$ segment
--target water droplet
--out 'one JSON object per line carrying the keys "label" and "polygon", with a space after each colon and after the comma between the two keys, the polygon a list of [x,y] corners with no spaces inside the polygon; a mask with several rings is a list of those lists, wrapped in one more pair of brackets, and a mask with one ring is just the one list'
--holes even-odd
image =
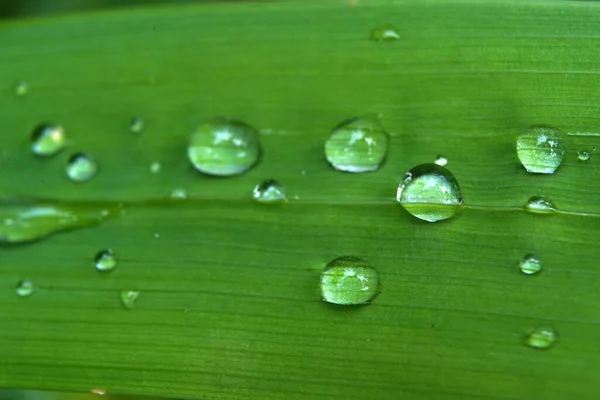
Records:
{"label": "water droplet", "polygon": [[126,309],[132,309],[135,305],[140,293],[138,290],[124,290],[122,291],[121,292],[121,298],[123,305]]}
{"label": "water droplet", "polygon": [[353,305],[366,304],[372,301],[381,291],[381,286],[378,271],[366,261],[356,257],[344,256],[335,259],[328,263],[322,272],[320,283],[321,295],[322,300],[329,303],[344,305]]}
{"label": "water droplet", "polygon": [[31,149],[34,154],[40,156],[51,156],[56,154],[65,148],[67,144],[66,136],[63,127],[59,125],[49,124],[41,124],[36,127],[33,132]]}
{"label": "water droplet", "polygon": [[158,162],[152,162],[149,169],[152,174],[158,174],[161,170],[162,167],[160,163]]}
{"label": "water droplet", "polygon": [[97,270],[102,271],[110,271],[117,267],[117,259],[114,253],[111,249],[106,249],[98,252],[95,258],[95,266]]}
{"label": "water droplet", "polygon": [[404,180],[400,183],[397,193],[397,199],[408,212],[418,218],[430,222],[434,222],[451,218],[461,210],[463,202],[460,188],[458,182],[452,173],[444,167],[436,164],[421,164],[411,169],[405,176]]}
{"label": "water droplet", "polygon": [[14,88],[14,92],[15,96],[19,97],[23,97],[27,95],[29,91],[29,86],[28,82],[24,81],[20,81],[15,84]]}
{"label": "water droplet", "polygon": [[544,326],[539,326],[529,331],[524,338],[524,342],[527,346],[538,349],[548,349],[552,347],[557,340],[558,336],[556,332],[553,328]]}
{"label": "water droplet", "polygon": [[578,159],[581,161],[586,161],[590,159],[590,155],[589,151],[585,150],[582,150],[578,152]]}
{"label": "water droplet", "polygon": [[75,153],[69,160],[66,167],[66,172],[69,179],[75,182],[84,182],[89,180],[95,176],[98,171],[98,165],[96,161],[89,155],[84,153]]}
{"label": "water droplet", "polygon": [[34,291],[34,286],[32,281],[27,280],[23,280],[19,282],[18,283],[16,287],[16,294],[21,297],[26,297],[31,295]]}
{"label": "water droplet", "polygon": [[158,233],[154,233],[154,235],[153,235],[155,239],[159,239],[160,238],[160,234]]}
{"label": "water droplet", "polygon": [[188,149],[188,157],[194,167],[199,171],[206,174],[218,176],[230,176],[240,174],[250,169],[259,161],[261,150],[259,135],[257,130],[243,122],[229,119],[217,119],[202,124],[192,133]]}
{"label": "water droplet", "polygon": [[334,128],[325,144],[325,155],[328,162],[336,169],[342,171],[358,173],[374,171],[380,168],[384,161],[387,154],[389,140],[388,135],[380,124],[365,118],[356,118],[344,122]]}
{"label": "water droplet", "polygon": [[446,166],[448,162],[447,158],[443,157],[445,156],[438,155],[435,159],[435,164],[439,165],[440,166]]}
{"label": "water droplet", "polygon": [[174,188],[170,195],[170,198],[175,199],[186,199],[187,197],[187,193],[185,189],[180,188],[176,188],[175,190]]}
{"label": "water droplet", "polygon": [[103,396],[107,394],[107,393],[106,389],[97,388],[93,388],[90,390],[91,394]]}
{"label": "water droplet", "polygon": [[532,254],[529,254],[524,256],[520,263],[520,270],[525,274],[529,275],[533,275],[539,273],[542,269],[542,265],[540,260],[537,256]]}
{"label": "water droplet", "polygon": [[287,200],[285,192],[285,188],[278,181],[270,179],[263,181],[256,186],[253,191],[253,198],[259,202],[269,203],[286,201]]}
{"label": "water droplet", "polygon": [[370,33],[370,39],[377,42],[398,40],[400,38],[400,34],[399,29],[391,25],[388,25],[373,29],[372,29]]}
{"label": "water droplet", "polygon": [[532,196],[526,203],[524,207],[525,210],[533,213],[544,214],[550,214],[556,212],[557,209],[553,201],[543,196]]}
{"label": "water droplet", "polygon": [[564,136],[562,132],[556,128],[545,126],[533,126],[525,133],[519,136],[517,140],[517,154],[520,161],[527,171],[531,173],[553,174],[563,161],[565,151]]}
{"label": "water droplet", "polygon": [[145,124],[144,120],[140,117],[134,117],[130,122],[130,123],[129,127],[131,132],[135,133],[139,133],[144,129],[145,125]]}

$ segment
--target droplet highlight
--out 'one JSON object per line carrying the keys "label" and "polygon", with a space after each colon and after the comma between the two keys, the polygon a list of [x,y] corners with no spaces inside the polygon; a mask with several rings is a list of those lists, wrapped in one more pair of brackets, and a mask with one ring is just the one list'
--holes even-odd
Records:
{"label": "droplet highlight", "polygon": [[590,159],[590,152],[586,150],[582,150],[578,152],[578,159],[581,161],[586,161]]}
{"label": "droplet highlight", "polygon": [[551,214],[556,212],[557,210],[556,206],[553,201],[548,198],[544,196],[533,196],[525,203],[524,208],[525,210],[533,213],[542,214]]}
{"label": "droplet highlight", "polygon": [[132,309],[135,305],[139,297],[140,292],[137,290],[123,290],[120,295],[123,306],[127,309]]}
{"label": "droplet highlight", "polygon": [[15,290],[17,295],[20,297],[26,297],[31,295],[34,291],[34,286],[32,281],[28,280],[20,280],[22,281],[18,282]]}
{"label": "droplet highlight", "polygon": [[519,136],[517,140],[517,154],[520,161],[527,171],[531,173],[549,174],[553,174],[563,161],[565,151],[564,134],[556,128],[545,126],[533,126],[525,133]]}
{"label": "droplet highlight", "polygon": [[526,335],[524,339],[524,343],[528,346],[532,348],[539,349],[548,349],[552,347],[556,342],[558,338],[557,332],[551,327],[543,326],[539,326],[529,331]]}
{"label": "droplet highlight", "polygon": [[52,156],[58,153],[66,147],[67,143],[65,132],[63,126],[52,124],[42,124],[35,127],[32,136],[31,152],[36,155],[45,157]]}
{"label": "droplet highlight", "polygon": [[284,186],[276,180],[271,179],[260,182],[254,189],[253,192],[253,197],[257,202],[267,203],[282,202],[287,200]]}
{"label": "droplet highlight", "polygon": [[521,272],[527,275],[533,275],[537,274],[542,271],[542,264],[540,258],[533,254],[529,254],[524,256],[520,263],[520,268]]}
{"label": "droplet highlight", "polygon": [[74,182],[80,183],[88,181],[96,175],[98,171],[98,165],[94,158],[87,154],[83,153],[75,153],[69,160],[66,167],[66,173],[69,179]]}
{"label": "droplet highlight", "polygon": [[98,252],[96,255],[94,260],[95,264],[95,268],[99,271],[105,272],[114,270],[117,266],[117,259],[114,253],[111,249],[106,249]]}
{"label": "droplet highlight", "polygon": [[343,256],[335,259],[328,263],[322,272],[320,282],[321,297],[323,301],[334,304],[343,305],[357,305],[370,303],[381,291],[381,285],[378,271],[366,261],[357,257]]}
{"label": "droplet highlight", "polygon": [[130,131],[134,133],[138,133],[142,132],[145,126],[145,124],[144,120],[140,117],[134,117],[130,122],[129,127]]}
{"label": "droplet highlight", "polygon": [[387,25],[375,28],[370,31],[370,40],[378,42],[390,41],[394,41],[400,39],[400,33],[399,29],[391,25]]}

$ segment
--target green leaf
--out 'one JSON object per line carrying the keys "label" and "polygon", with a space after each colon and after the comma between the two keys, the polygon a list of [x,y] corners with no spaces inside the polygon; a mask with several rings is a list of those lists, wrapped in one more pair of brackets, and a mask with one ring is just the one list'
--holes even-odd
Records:
{"label": "green leaf", "polygon": [[[113,393],[211,399],[596,399],[600,361],[599,193],[600,163],[595,152],[600,98],[597,3],[568,1],[385,1],[299,1],[215,4],[86,14],[52,19],[1,23],[0,37],[1,196],[8,198],[41,198],[68,205],[70,201],[124,205],[123,214],[96,227],[57,234],[38,243],[0,248],[0,387],[80,391],[101,388]],[[261,163],[243,175],[230,178],[205,177],[194,170],[185,153],[190,134],[200,121],[224,115],[244,121],[260,130],[263,152]],[[441,153],[462,187],[466,208],[459,216],[441,223],[426,223],[411,216],[395,201],[396,187],[410,167],[433,160]],[[386,162],[378,172],[359,174],[336,172],[325,160],[324,143],[332,128],[349,118],[376,114],[392,136]],[[360,256],[379,270],[383,291],[371,304],[345,309],[320,300],[318,284],[322,268],[337,256]],[[529,175],[516,159],[516,136],[534,124],[549,124],[567,132],[595,135],[569,135],[564,162],[553,176]],[[49,159],[34,158],[29,149],[32,130],[42,122],[62,124],[71,143],[69,149]],[[65,166],[73,152],[90,152],[100,165],[98,176],[79,185],[66,179]],[[284,185],[289,203],[260,205],[252,200],[252,189],[263,179],[275,179]],[[547,351],[526,347],[524,338],[540,325],[553,327],[559,340]],[[529,214],[520,208],[533,195],[550,197],[561,212],[550,215]],[[519,272],[520,259],[529,252],[539,256],[544,270],[533,277]],[[108,274],[95,270],[95,256],[110,248],[119,262]],[[378,42],[368,40],[372,29],[397,25],[400,39]],[[29,297],[17,297],[14,286],[24,278],[33,281],[37,290]],[[132,309],[122,307],[121,292],[140,291]],[[23,80],[30,84],[26,96],[15,97],[12,86]],[[143,132],[132,133],[128,125],[134,116],[145,119]],[[188,201],[166,201],[172,190],[186,189]],[[577,160],[578,149],[593,152],[588,162]],[[150,164],[160,162],[160,173],[150,173]]]}

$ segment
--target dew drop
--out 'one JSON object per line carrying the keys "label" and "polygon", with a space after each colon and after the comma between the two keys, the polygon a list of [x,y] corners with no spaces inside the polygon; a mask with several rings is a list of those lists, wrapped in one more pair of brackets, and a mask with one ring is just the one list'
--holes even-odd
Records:
{"label": "dew drop", "polygon": [[144,129],[145,125],[145,124],[144,120],[140,117],[134,117],[130,122],[129,128],[131,132],[135,133],[139,133]]}
{"label": "dew drop", "polygon": [[586,150],[582,150],[578,152],[578,159],[581,161],[586,161],[590,159],[590,152]]}
{"label": "dew drop", "polygon": [[321,297],[323,301],[330,303],[341,305],[352,305],[367,304],[373,300],[381,291],[381,286],[378,271],[366,261],[356,257],[347,256],[343,256],[335,259],[328,263],[322,272],[320,282]]}
{"label": "dew drop", "polygon": [[20,81],[15,84],[13,89],[15,96],[19,97],[23,97],[27,95],[29,91],[29,86],[28,82],[21,80],[23,81]]}
{"label": "dew drop", "polygon": [[558,336],[556,332],[553,328],[545,326],[539,326],[529,331],[526,335],[524,339],[524,343],[528,346],[537,349],[549,349],[554,345],[558,338]]}
{"label": "dew drop", "polygon": [[51,156],[56,154],[66,147],[67,143],[65,132],[63,127],[59,125],[49,124],[40,124],[33,130],[31,150],[36,156]]}
{"label": "dew drop", "polygon": [[553,201],[546,197],[542,196],[533,196],[525,203],[524,208],[525,210],[533,213],[544,214],[551,214],[556,212],[557,208]]}
{"label": "dew drop", "polygon": [[404,179],[400,184],[397,191],[397,200],[409,213],[418,218],[430,222],[434,222],[451,218],[461,210],[463,202],[460,188],[458,182],[452,173],[444,167],[436,164],[422,164],[413,168],[406,174]]}
{"label": "dew drop", "polygon": [[123,306],[127,309],[132,309],[135,305],[140,293],[138,290],[124,290],[122,291],[121,292],[121,298]]}
{"label": "dew drop", "polygon": [[520,263],[520,269],[522,273],[529,275],[533,275],[541,272],[542,268],[542,264],[540,260],[537,256],[532,254],[529,254],[524,256]]}
{"label": "dew drop", "polygon": [[66,167],[66,172],[69,179],[74,182],[86,182],[95,176],[98,171],[98,164],[90,155],[83,153],[76,153],[70,157]]}
{"label": "dew drop", "polygon": [[365,118],[356,118],[343,122],[334,128],[325,144],[325,155],[328,162],[337,170],[348,172],[358,173],[375,171],[379,169],[383,163],[388,151],[388,145],[389,139],[388,135],[380,124]]}
{"label": "dew drop", "polygon": [[275,180],[270,179],[263,181],[256,186],[253,191],[253,197],[256,201],[264,203],[282,202],[287,200],[285,192],[285,189],[282,184]]}
{"label": "dew drop", "polygon": [[199,171],[208,175],[223,176],[230,176],[242,174],[257,164],[260,158],[261,150],[259,135],[258,131],[244,122],[228,119],[216,119],[212,121],[203,123],[195,129],[191,136],[188,148],[188,157],[193,166]]}
{"label": "dew drop", "polygon": [[394,41],[400,39],[400,34],[399,30],[395,27],[391,25],[386,25],[371,30],[370,35],[370,40],[380,42],[387,41]]}
{"label": "dew drop", "polygon": [[20,297],[26,297],[31,295],[34,291],[34,286],[32,281],[28,280],[22,280],[17,284],[16,289],[16,294]]}
{"label": "dew drop", "polygon": [[98,271],[110,271],[116,268],[117,264],[117,259],[114,253],[111,249],[106,249],[97,253],[95,260],[95,266]]}
{"label": "dew drop", "polygon": [[519,136],[517,140],[517,154],[520,161],[529,173],[553,174],[563,161],[565,151],[564,136],[562,132],[555,128],[547,126],[533,126],[525,133]]}
{"label": "dew drop", "polygon": [[161,172],[162,166],[159,162],[154,162],[150,165],[149,169],[152,174],[157,174]]}
{"label": "dew drop", "polygon": [[446,166],[448,162],[447,158],[441,155],[438,155],[435,159],[435,164],[439,165],[440,166]]}
{"label": "dew drop", "polygon": [[180,199],[182,200],[187,198],[187,193],[185,189],[180,188],[176,188],[175,190],[174,188],[170,195],[170,198],[175,199]]}

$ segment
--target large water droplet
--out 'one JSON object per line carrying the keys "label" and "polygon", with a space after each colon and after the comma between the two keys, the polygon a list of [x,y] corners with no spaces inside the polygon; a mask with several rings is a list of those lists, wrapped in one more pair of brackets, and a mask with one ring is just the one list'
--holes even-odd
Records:
{"label": "large water droplet", "polygon": [[188,148],[188,157],[192,164],[197,170],[206,174],[218,176],[230,176],[240,174],[250,169],[259,161],[261,150],[259,135],[258,131],[244,122],[227,119],[216,119],[212,121],[203,123],[195,129],[191,136]]}
{"label": "large water droplet", "polygon": [[285,192],[285,189],[282,184],[275,180],[270,179],[261,182],[254,188],[253,193],[253,198],[259,202],[269,203],[286,201],[287,200]]}
{"label": "large water droplet", "polygon": [[83,153],[75,153],[69,160],[66,167],[66,172],[69,179],[73,181],[78,183],[87,181],[94,177],[98,171],[98,165],[96,161],[90,155]]}
{"label": "large water droplet", "polygon": [[586,150],[582,150],[578,152],[578,159],[581,161],[586,161],[590,159],[590,152]]}
{"label": "large water droplet", "polygon": [[366,304],[373,300],[381,291],[380,279],[378,271],[366,261],[356,257],[344,256],[335,259],[328,263],[322,272],[320,283],[321,295],[323,301],[330,303],[342,305],[353,305]]}
{"label": "large water droplet", "polygon": [[131,132],[135,133],[139,133],[144,129],[145,125],[145,124],[144,120],[140,117],[134,117],[130,122],[129,128]]}
{"label": "large water droplet", "polygon": [[23,280],[19,282],[18,282],[15,290],[17,295],[21,297],[26,297],[31,295],[34,291],[34,286],[32,281],[28,280]]}
{"label": "large water droplet", "polygon": [[527,171],[531,173],[553,174],[563,161],[565,151],[564,136],[562,132],[556,128],[545,126],[533,126],[525,133],[519,136],[517,140],[517,154],[520,161]]}
{"label": "large water droplet", "polygon": [[59,125],[49,124],[41,124],[36,127],[33,132],[31,149],[34,154],[40,156],[51,156],[56,154],[65,148],[67,144],[65,133],[63,127]]}
{"label": "large water droplet", "polygon": [[524,338],[524,342],[527,346],[538,349],[549,349],[554,345],[558,338],[556,331],[552,327],[540,326],[529,331]]}
{"label": "large water droplet", "polygon": [[111,249],[107,249],[101,251],[96,254],[95,261],[95,266],[97,270],[102,271],[110,271],[116,268],[117,264],[117,259],[114,253]]}
{"label": "large water droplet", "polygon": [[401,36],[400,35],[399,29],[391,25],[385,25],[387,26],[382,26],[371,30],[370,35],[370,39],[377,42],[398,40]]}
{"label": "large water droplet", "polygon": [[16,97],[23,97],[27,95],[29,91],[29,86],[28,82],[22,80],[16,83],[13,90]]}
{"label": "large water droplet", "polygon": [[389,140],[388,135],[379,123],[365,118],[356,118],[344,122],[334,128],[325,144],[325,155],[328,162],[337,170],[357,173],[374,171],[380,168],[387,154]]}
{"label": "large water droplet", "polygon": [[434,222],[451,218],[461,210],[463,202],[460,188],[458,182],[452,173],[446,168],[436,164],[422,164],[413,168],[406,174],[404,179],[400,184],[397,191],[397,199],[408,212],[418,218],[430,222]]}
{"label": "large water droplet", "polygon": [[520,263],[520,270],[525,274],[529,275],[533,275],[539,273],[542,269],[542,265],[541,261],[537,256],[532,254],[529,254],[524,256]]}
{"label": "large water droplet", "polygon": [[551,214],[556,212],[556,206],[553,201],[546,197],[542,196],[533,196],[525,203],[524,208],[525,210],[533,213],[544,214]]}
{"label": "large water droplet", "polygon": [[140,293],[138,290],[123,290],[120,295],[123,306],[127,309],[132,309],[135,305]]}

